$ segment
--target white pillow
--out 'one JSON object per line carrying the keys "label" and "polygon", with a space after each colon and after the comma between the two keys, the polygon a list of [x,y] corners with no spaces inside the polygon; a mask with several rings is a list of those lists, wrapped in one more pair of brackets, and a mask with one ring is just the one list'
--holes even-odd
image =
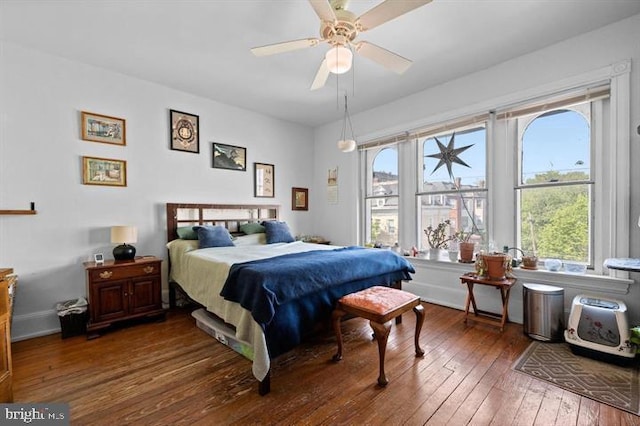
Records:
{"label": "white pillow", "polygon": [[257,245],[266,244],[266,233],[254,233],[256,234],[244,235],[236,237],[233,241],[234,245],[238,246]]}

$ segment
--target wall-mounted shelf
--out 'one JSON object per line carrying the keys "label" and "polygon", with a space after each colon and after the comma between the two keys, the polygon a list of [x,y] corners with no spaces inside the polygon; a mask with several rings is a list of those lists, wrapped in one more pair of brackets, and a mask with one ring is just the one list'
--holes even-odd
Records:
{"label": "wall-mounted shelf", "polygon": [[0,215],[33,215],[37,214],[37,210],[0,210]]}
{"label": "wall-mounted shelf", "polygon": [[0,208],[0,215],[34,215],[38,213],[35,209],[35,202],[31,202],[30,205],[30,209],[21,209],[7,210],[9,209],[1,210]]}

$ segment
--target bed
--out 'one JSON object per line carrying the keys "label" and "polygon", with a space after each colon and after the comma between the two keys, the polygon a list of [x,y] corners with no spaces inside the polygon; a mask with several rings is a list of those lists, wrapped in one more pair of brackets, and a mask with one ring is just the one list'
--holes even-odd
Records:
{"label": "bed", "polygon": [[[293,348],[323,320],[328,319],[337,299],[344,295],[376,285],[383,285],[400,288],[402,280],[409,280],[414,270],[407,260],[387,250],[332,246],[295,241],[274,239],[273,229],[281,229],[283,222],[279,222],[279,205],[231,205],[167,203],[167,246],[169,250],[169,272],[170,302],[174,306],[176,289],[233,328],[236,339],[249,346],[253,375],[259,382],[259,394],[264,395],[270,391],[270,361]],[[185,234],[194,226],[206,226],[227,229],[234,239],[232,245],[199,248],[203,238],[199,240]],[[252,233],[257,224],[264,224],[268,231]]]}

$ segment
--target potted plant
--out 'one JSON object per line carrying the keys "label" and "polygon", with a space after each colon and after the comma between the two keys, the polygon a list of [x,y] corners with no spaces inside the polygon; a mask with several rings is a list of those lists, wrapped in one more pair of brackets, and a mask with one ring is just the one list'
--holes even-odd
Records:
{"label": "potted plant", "polygon": [[630,334],[630,340],[629,344],[633,347],[636,353],[640,353],[640,326],[635,326],[630,329],[631,333]]}
{"label": "potted plant", "polygon": [[429,259],[434,260],[438,258],[441,249],[446,249],[450,241],[454,240],[454,236],[449,235],[448,231],[451,223],[449,219],[439,222],[435,227],[429,225],[424,231],[427,237],[427,241],[430,247],[429,254]]}
{"label": "potted plant", "polygon": [[504,280],[507,274],[511,269],[511,256],[507,253],[494,252],[489,254],[482,254],[482,258],[486,266],[485,275],[492,280]]}
{"label": "potted plant", "polygon": [[469,241],[473,232],[470,232],[459,231],[455,233],[455,239],[458,243],[459,250],[460,256],[460,262],[465,263],[473,263],[473,256],[475,245],[475,243]]}
{"label": "potted plant", "polygon": [[[537,265],[538,259],[535,254],[529,254],[525,252],[522,249],[515,247],[508,248],[510,247],[505,246],[504,252],[507,253],[512,250],[520,252],[522,255],[521,261],[521,268],[524,269],[537,270]],[[512,259],[512,267],[517,267],[520,263],[517,259]]]}

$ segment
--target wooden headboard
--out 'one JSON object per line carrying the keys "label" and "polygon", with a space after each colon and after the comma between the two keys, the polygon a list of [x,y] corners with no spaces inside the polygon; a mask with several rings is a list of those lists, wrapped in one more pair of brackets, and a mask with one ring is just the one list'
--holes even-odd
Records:
{"label": "wooden headboard", "polygon": [[250,204],[236,205],[206,204],[174,203],[166,203],[167,217],[167,242],[179,238],[176,231],[178,227],[184,226],[207,225],[221,225],[228,229],[230,233],[235,234],[240,233],[240,225],[253,222],[261,222],[267,220],[278,220],[279,216],[279,205],[254,205]]}

